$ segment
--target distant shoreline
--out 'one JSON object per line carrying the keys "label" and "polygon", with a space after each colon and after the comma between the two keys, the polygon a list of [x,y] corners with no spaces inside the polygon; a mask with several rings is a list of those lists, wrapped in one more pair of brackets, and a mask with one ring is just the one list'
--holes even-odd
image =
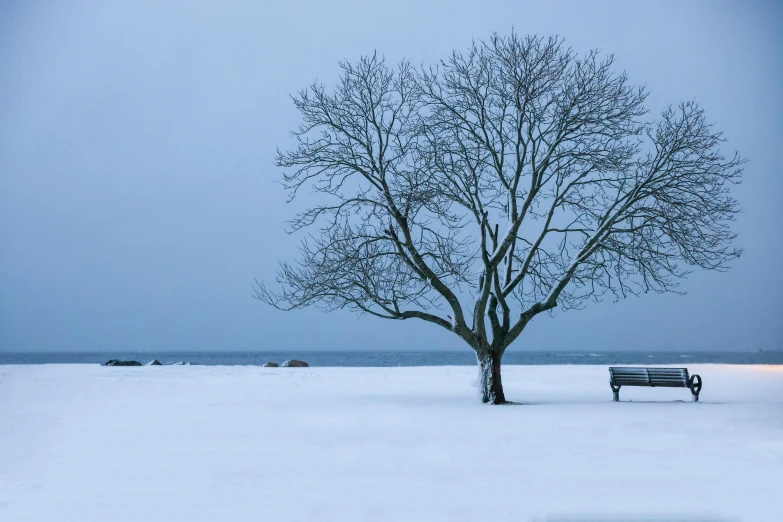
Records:
{"label": "distant shoreline", "polygon": [[[475,356],[469,349],[455,351],[310,351],[306,350],[256,351],[211,351],[207,352],[185,351],[143,351],[61,352],[0,353],[0,365],[19,364],[102,364],[111,359],[133,360],[146,364],[155,359],[164,364],[184,364],[208,366],[260,366],[268,362],[280,363],[290,359],[301,359],[316,367],[472,366],[476,364]],[[746,365],[750,364],[773,365],[783,364],[783,351],[730,352],[702,351],[625,351],[621,352],[579,351],[523,351],[509,350],[502,359],[505,365],[612,365],[635,364],[652,365],[723,364]]]}

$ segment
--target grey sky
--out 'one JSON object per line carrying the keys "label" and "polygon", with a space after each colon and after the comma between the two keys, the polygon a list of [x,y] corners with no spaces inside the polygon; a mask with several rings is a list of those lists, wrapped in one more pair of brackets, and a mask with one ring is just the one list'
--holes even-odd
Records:
{"label": "grey sky", "polygon": [[594,47],[613,53],[634,82],[650,88],[649,108],[656,113],[668,102],[696,99],[729,140],[726,147],[749,157],[745,183],[735,191],[745,211],[736,226],[746,253],[729,273],[696,273],[683,284],[689,295],[648,296],[535,319],[512,349],[694,349],[747,350],[783,348],[783,182],[779,163],[783,147],[783,9],[780,2],[493,2],[441,1],[349,2],[109,1],[31,2],[6,0],[0,3],[0,351],[220,349],[393,349],[468,348],[433,325],[355,317],[347,313],[278,312],[251,298],[253,278],[273,278],[277,259],[292,255],[299,238],[284,235],[284,221],[292,212],[275,182],[274,149],[289,143],[288,131],[299,122],[287,95],[317,78],[329,85],[337,77],[337,62],[377,50],[388,58],[428,62],[496,31],[561,35],[580,52]]}

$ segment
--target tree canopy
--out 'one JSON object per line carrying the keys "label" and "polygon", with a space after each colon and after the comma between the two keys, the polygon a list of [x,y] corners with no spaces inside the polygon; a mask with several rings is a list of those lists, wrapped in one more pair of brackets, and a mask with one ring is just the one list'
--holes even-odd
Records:
{"label": "tree canopy", "polygon": [[724,270],[740,253],[730,226],[739,208],[729,189],[741,179],[743,160],[737,153],[726,156],[720,150],[723,139],[695,102],[678,103],[651,119],[645,106],[647,90],[631,85],[626,74],[615,70],[613,57],[592,51],[580,56],[560,38],[496,34],[429,67],[415,67],[405,61],[391,67],[376,54],[340,64],[343,76],[333,90],[316,83],[292,97],[303,121],[294,132],[296,148],[278,152],[275,164],[283,169],[283,184],[293,199],[304,186],[316,193],[311,206],[291,220],[291,231],[310,230],[295,261],[281,263],[276,291],[260,282],[257,297],[281,309],[295,309],[313,305],[329,309],[345,308],[387,319],[421,319],[454,332],[476,351],[482,372],[482,397],[485,402],[505,402],[500,377],[500,358],[533,317],[555,307],[577,308],[608,295],[618,299],[643,293],[677,291],[679,283],[692,269]]}

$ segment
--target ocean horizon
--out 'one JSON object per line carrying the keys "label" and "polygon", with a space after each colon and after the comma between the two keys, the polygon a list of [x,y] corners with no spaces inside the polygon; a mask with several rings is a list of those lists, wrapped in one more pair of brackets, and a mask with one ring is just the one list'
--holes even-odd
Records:
{"label": "ocean horizon", "polygon": [[[335,351],[295,350],[260,351],[137,351],[51,352],[0,352],[0,365],[69,364],[102,364],[111,359],[132,360],[145,364],[155,359],[164,364],[182,364],[215,366],[262,365],[268,362],[280,363],[292,359],[304,360],[311,366],[324,367],[464,366],[476,364],[476,358],[472,351],[466,349],[450,351]],[[504,365],[612,365],[733,364],[744,365],[753,364],[772,365],[783,364],[783,351],[730,352],[708,351],[584,351],[532,351],[510,350],[503,356]]]}

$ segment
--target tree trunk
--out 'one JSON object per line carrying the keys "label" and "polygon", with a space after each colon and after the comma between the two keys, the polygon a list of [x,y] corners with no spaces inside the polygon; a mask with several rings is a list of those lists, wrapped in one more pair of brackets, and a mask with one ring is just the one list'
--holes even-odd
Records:
{"label": "tree trunk", "polygon": [[483,403],[502,404],[506,403],[502,385],[501,374],[501,362],[502,354],[488,349],[477,352],[479,368],[480,387],[481,399]]}

